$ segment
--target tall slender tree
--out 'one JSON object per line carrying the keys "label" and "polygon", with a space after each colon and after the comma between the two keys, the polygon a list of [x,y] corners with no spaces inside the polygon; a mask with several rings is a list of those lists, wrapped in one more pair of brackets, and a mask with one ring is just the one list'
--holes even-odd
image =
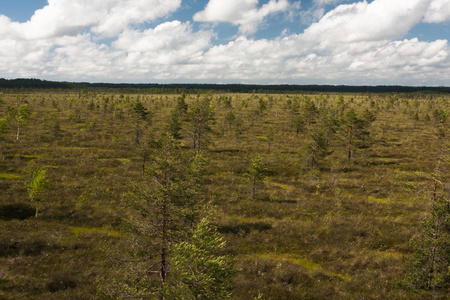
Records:
{"label": "tall slender tree", "polygon": [[[418,290],[422,289],[437,292],[437,290],[447,291],[450,286],[450,184],[444,184],[443,179],[446,171],[444,166],[449,166],[449,161],[448,153],[442,156],[434,172],[434,187],[431,196],[432,203],[427,217],[421,223],[421,232],[420,236],[413,238],[410,243],[413,251],[413,259],[409,262],[410,272],[407,277],[403,282],[408,287]],[[450,149],[449,147],[446,152]]]}
{"label": "tall slender tree", "polygon": [[212,131],[211,125],[215,122],[215,109],[210,98],[211,97],[204,97],[201,99],[197,98],[196,102],[191,106],[191,109],[188,113],[189,130],[189,134],[193,142],[193,147],[197,152],[201,150],[204,145],[210,142],[208,136]]}
{"label": "tall slender tree", "polygon": [[346,112],[342,120],[341,124],[342,137],[346,145],[347,149],[347,159],[349,163],[354,156],[357,149],[363,147],[369,136],[368,126],[373,122],[373,118],[365,118],[358,114],[353,108]]}
{"label": "tall slender tree", "polygon": [[[185,156],[180,152],[179,143],[171,136],[165,133],[161,142],[161,147],[153,159],[153,164],[148,169],[148,179],[141,183],[132,185],[129,199],[134,208],[139,212],[139,216],[132,220],[134,231],[144,239],[140,252],[149,257],[147,265],[147,274],[155,274],[159,275],[160,287],[157,292],[162,294],[166,286],[169,269],[170,254],[173,244],[191,231],[198,218],[203,202],[199,189],[197,172],[199,172],[198,164],[200,159],[198,155]],[[153,255],[156,250],[159,254],[157,258]],[[140,290],[146,287],[139,287]]]}
{"label": "tall slender tree", "polygon": [[20,130],[22,126],[26,124],[29,119],[31,115],[31,111],[28,106],[27,104],[21,104],[17,109],[12,111],[17,127],[16,141],[19,141]]}
{"label": "tall slender tree", "polygon": [[252,186],[252,191],[251,193],[252,199],[256,199],[256,194],[257,186],[261,184],[266,177],[267,175],[267,169],[263,161],[263,158],[259,155],[257,155],[251,160],[250,165],[247,174]]}

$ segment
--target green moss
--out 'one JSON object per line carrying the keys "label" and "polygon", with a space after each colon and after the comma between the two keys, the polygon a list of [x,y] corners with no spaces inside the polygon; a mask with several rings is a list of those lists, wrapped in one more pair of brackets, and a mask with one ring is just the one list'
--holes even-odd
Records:
{"label": "green moss", "polygon": [[18,174],[6,173],[0,173],[0,178],[2,179],[17,180],[22,178],[22,176]]}
{"label": "green moss", "polygon": [[83,234],[103,234],[105,235],[118,237],[121,236],[120,232],[112,230],[95,227],[87,228],[89,227],[84,227],[70,226],[70,229],[74,236],[77,237]]}
{"label": "green moss", "polygon": [[275,182],[271,181],[271,179],[267,178],[264,181],[265,184],[275,186],[281,188],[285,190],[293,190],[297,187],[295,187],[291,185]]}
{"label": "green moss", "polygon": [[327,270],[321,265],[305,258],[299,255],[291,254],[266,253],[264,254],[258,254],[259,257],[267,259],[271,259],[280,261],[288,261],[295,264],[299,265],[306,269],[308,272],[315,273],[322,273],[328,276],[332,277],[336,277],[342,280],[347,281],[351,280],[351,276],[344,274],[337,273]]}
{"label": "green moss", "polygon": [[386,198],[377,198],[370,196],[368,196],[368,201],[371,202],[386,204],[390,203],[388,202],[390,201]]}

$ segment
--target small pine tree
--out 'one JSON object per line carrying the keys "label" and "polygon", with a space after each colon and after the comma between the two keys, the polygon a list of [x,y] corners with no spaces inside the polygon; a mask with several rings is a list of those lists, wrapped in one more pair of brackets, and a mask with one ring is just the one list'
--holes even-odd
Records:
{"label": "small pine tree", "polygon": [[180,140],[178,139],[182,139],[181,133],[182,127],[182,119],[180,115],[180,111],[177,109],[172,109],[170,117],[167,122],[166,127],[167,132],[175,139]]}
{"label": "small pine tree", "polygon": [[234,271],[232,267],[226,260],[224,256],[217,253],[225,246],[224,240],[210,223],[207,218],[203,218],[196,227],[189,241],[179,243],[173,248],[174,255],[172,259],[172,278],[170,280],[171,286],[168,290],[168,298],[173,299],[229,299],[231,296],[231,289],[230,279]]}
{"label": "small pine tree", "polygon": [[308,158],[308,167],[313,168],[318,167],[322,159],[331,154],[333,152],[329,150],[330,145],[324,130],[320,128],[310,133],[310,137],[311,138],[310,142],[306,144],[305,148]]}
{"label": "small pine tree", "polygon": [[267,169],[265,165],[261,156],[260,155],[256,155],[250,162],[250,166],[247,172],[247,175],[250,180],[252,184],[252,199],[255,199],[257,186],[258,185],[262,182],[267,175]]}
{"label": "small pine tree", "polygon": [[1,140],[5,137],[9,130],[8,125],[8,118],[4,118],[0,119],[0,140]]}
{"label": "small pine tree", "polygon": [[46,176],[47,169],[44,169],[38,166],[33,162],[28,165],[29,173],[29,178],[26,184],[28,195],[32,203],[35,203],[36,207],[35,213],[35,217],[38,217],[39,208],[38,203],[41,199],[40,198],[41,194],[48,188],[49,182]]}
{"label": "small pine tree", "polygon": [[22,104],[16,109],[18,110],[13,111],[15,122],[16,120],[17,126],[17,131],[16,140],[19,141],[20,128],[28,121],[31,115],[31,112],[27,104]]}
{"label": "small pine tree", "polygon": [[[402,283],[413,290],[434,290],[441,289],[445,291],[450,287],[450,203],[449,195],[450,191],[449,186],[443,186],[437,175],[434,182],[434,190],[432,196],[432,206],[429,215],[421,223],[422,232],[420,236],[411,240],[411,246],[413,250],[413,258],[409,263],[410,272],[407,277]],[[440,162],[436,173],[440,173]]]}

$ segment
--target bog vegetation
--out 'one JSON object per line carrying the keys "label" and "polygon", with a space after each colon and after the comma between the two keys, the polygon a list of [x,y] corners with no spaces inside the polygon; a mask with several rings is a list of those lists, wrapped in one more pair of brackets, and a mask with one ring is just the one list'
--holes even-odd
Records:
{"label": "bog vegetation", "polygon": [[433,93],[389,94],[241,94],[205,92],[198,94],[131,94],[92,89],[76,91],[67,90],[35,91],[4,90],[0,97],[0,299],[375,299],[401,299],[446,298],[449,292],[450,210],[449,95]]}

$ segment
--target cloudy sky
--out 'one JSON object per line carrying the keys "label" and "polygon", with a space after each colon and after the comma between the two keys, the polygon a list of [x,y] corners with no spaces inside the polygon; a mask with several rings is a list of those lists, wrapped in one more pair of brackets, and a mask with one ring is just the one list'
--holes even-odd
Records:
{"label": "cloudy sky", "polygon": [[359,1],[337,0],[76,0],[0,0],[0,78],[37,78],[58,81],[184,83],[329,84],[366,85],[450,85],[450,0],[371,0]]}

